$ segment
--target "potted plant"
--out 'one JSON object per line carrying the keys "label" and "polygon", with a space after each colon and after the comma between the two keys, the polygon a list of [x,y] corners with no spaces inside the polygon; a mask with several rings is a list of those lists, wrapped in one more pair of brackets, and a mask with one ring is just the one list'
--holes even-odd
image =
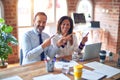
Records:
{"label": "potted plant", "polygon": [[6,62],[8,58],[8,55],[11,54],[12,54],[12,45],[11,47],[12,44],[17,45],[18,43],[17,39],[12,35],[13,27],[6,24],[4,19],[2,18],[0,18],[0,67],[2,67],[6,66]]}

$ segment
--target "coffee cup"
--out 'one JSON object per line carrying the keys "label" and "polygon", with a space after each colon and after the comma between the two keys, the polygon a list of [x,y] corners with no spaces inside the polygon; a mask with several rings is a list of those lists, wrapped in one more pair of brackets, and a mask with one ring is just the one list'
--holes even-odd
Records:
{"label": "coffee cup", "polygon": [[82,80],[82,73],[83,65],[79,64],[79,65],[74,66],[74,80]]}
{"label": "coffee cup", "polygon": [[103,63],[105,62],[106,56],[106,51],[105,50],[101,50],[99,54],[100,58],[100,62]]}

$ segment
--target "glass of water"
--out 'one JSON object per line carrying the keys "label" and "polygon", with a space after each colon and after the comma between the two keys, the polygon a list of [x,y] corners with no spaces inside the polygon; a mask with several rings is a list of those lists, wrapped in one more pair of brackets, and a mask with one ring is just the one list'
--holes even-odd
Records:
{"label": "glass of water", "polygon": [[62,68],[62,73],[67,74],[69,73],[69,65],[63,65]]}

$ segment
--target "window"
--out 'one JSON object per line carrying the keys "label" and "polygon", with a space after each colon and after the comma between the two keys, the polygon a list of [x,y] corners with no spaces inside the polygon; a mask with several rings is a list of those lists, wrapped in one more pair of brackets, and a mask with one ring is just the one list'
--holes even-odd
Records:
{"label": "window", "polygon": [[77,13],[84,13],[86,20],[86,21],[90,21],[92,18],[93,11],[92,13],[93,9],[91,0],[82,0],[80,1],[79,1],[77,9]]}
{"label": "window", "polygon": [[1,0],[0,1],[0,18],[4,18],[4,14],[3,5],[1,1]]}
{"label": "window", "polygon": [[33,20],[35,14],[40,11],[43,12],[45,12],[46,13],[48,18],[47,23],[47,25],[44,31],[45,32],[46,32],[50,35],[52,35],[56,33],[56,23],[59,18],[64,15],[67,15],[67,4],[66,0],[18,0],[18,10],[17,8],[18,12],[18,31],[19,45],[20,43],[19,48],[21,45],[21,43],[20,42],[22,38],[22,34],[27,31],[31,29],[33,27],[31,27]]}
{"label": "window", "polygon": [[31,24],[31,2],[30,1],[32,0],[19,0],[18,3],[18,26],[30,26]]}
{"label": "window", "polygon": [[66,0],[18,0],[18,24],[19,28],[21,26],[30,26],[32,25],[32,21],[34,17],[34,16],[37,12],[41,11],[46,13],[48,17],[47,23],[50,24],[55,24],[56,22],[61,16],[66,15],[67,15],[67,5]]}

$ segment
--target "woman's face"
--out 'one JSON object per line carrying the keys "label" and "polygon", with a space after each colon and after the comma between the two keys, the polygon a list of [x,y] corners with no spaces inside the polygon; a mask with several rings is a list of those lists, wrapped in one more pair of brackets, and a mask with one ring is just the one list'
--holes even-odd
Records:
{"label": "woman's face", "polygon": [[66,19],[62,22],[61,27],[61,31],[62,35],[66,35],[68,32],[70,28],[70,23],[68,19]]}

